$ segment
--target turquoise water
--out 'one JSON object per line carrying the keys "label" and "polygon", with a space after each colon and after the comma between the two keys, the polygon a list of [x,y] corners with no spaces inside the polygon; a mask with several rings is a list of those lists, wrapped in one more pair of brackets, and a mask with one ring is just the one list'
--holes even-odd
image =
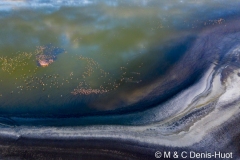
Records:
{"label": "turquoise water", "polygon": [[173,0],[25,0],[0,0],[0,159],[61,159],[91,159],[95,156],[99,159],[153,159],[159,153],[168,152],[168,157],[180,157],[184,151],[186,156],[193,156],[187,153],[214,153],[218,152],[232,154],[234,158],[239,157],[239,103],[240,52],[239,46],[240,28],[239,9],[240,1],[232,0]]}
{"label": "turquoise water", "polygon": [[[129,2],[91,1],[87,3],[53,4],[32,2],[33,7],[24,1],[19,1],[19,6],[9,4],[1,8],[0,38],[0,110],[2,114],[32,115],[36,114],[49,115],[81,114],[96,111],[104,111],[129,106],[137,102],[147,95],[154,88],[153,84],[158,80],[161,84],[161,80],[180,58],[185,53],[181,46],[173,52],[169,50],[171,42],[174,45],[180,37],[186,37],[198,32],[204,27],[221,24],[225,22],[218,10],[225,6],[220,3],[199,4],[191,2],[185,4],[179,1],[176,5],[172,5],[168,2],[151,1],[138,3],[134,1]],[[43,67],[37,65],[37,55],[45,52],[47,46],[62,50],[50,65]],[[206,9],[204,14],[201,10],[193,10],[200,6]],[[212,18],[201,16],[207,13],[212,13]],[[197,18],[190,13],[197,14]],[[223,14],[228,11],[224,8]]]}

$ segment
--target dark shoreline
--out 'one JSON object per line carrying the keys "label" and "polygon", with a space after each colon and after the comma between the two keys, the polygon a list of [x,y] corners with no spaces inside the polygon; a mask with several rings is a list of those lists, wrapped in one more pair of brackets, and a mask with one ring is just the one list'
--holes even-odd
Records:
{"label": "dark shoreline", "polygon": [[189,146],[183,147],[178,147],[158,145],[140,142],[132,140],[127,140],[115,138],[67,138],[63,139],[62,137],[56,138],[38,138],[20,137],[16,139],[2,136],[0,138],[0,159],[7,160],[32,160],[30,159],[39,160],[51,160],[64,159],[68,160],[79,159],[89,160],[94,159],[100,159],[122,160],[126,159],[131,160],[146,160],[155,159],[155,152],[158,151],[164,152],[164,151],[173,153],[178,151],[179,155],[184,151],[188,152],[192,151],[200,153],[210,152],[213,153],[216,151],[225,152],[233,152],[233,159],[236,159],[240,157],[240,143],[239,139],[240,135],[239,131],[240,127],[240,114],[237,114],[228,121],[224,122],[220,127],[216,127],[210,132],[200,141]]}
{"label": "dark shoreline", "polygon": [[153,153],[152,156],[154,159],[154,154],[155,152],[153,148],[148,148],[145,146],[137,146],[136,144],[129,142],[125,142],[114,140],[107,140],[93,139],[95,138],[89,139],[62,140],[39,139],[21,138],[15,142],[14,141],[10,142],[6,142],[6,140],[0,140],[0,142],[2,145],[0,148],[1,155],[3,158],[16,157],[23,159],[59,159],[60,157],[63,159],[78,159],[81,157],[80,159],[97,159],[113,159],[150,159],[150,152]]}
{"label": "dark shoreline", "polygon": [[[76,159],[91,160],[95,159],[104,160],[108,159],[115,160],[148,160],[155,159],[155,152],[158,151],[164,152],[164,151],[172,153],[177,152],[179,156],[184,151],[188,152],[193,151],[198,153],[202,153],[209,152],[214,153],[215,151],[224,153],[225,152],[233,152],[233,159],[237,159],[240,155],[240,143],[239,139],[240,119],[239,113],[229,121],[224,123],[221,127],[218,127],[204,137],[201,141],[194,144],[190,146],[182,147],[177,147],[158,145],[151,144],[128,140],[108,138],[86,138],[66,139],[62,139],[60,136],[59,139],[40,138],[36,138],[20,137],[18,139],[14,139],[5,137],[0,137],[0,159],[7,160],[57,160],[61,159],[72,160]],[[172,154],[170,159],[175,159]],[[203,160],[206,158],[201,158],[199,159]],[[183,159],[179,157],[178,159]]]}

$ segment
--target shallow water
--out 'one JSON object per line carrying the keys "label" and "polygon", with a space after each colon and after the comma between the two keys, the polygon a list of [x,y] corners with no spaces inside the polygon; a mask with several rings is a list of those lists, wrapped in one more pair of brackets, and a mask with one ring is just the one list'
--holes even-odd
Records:
{"label": "shallow water", "polygon": [[[225,8],[223,3],[215,2],[205,2],[179,1],[175,4],[165,1],[113,1],[101,0],[103,1],[62,1],[58,2],[50,1],[20,1],[16,2],[6,1],[1,1],[0,14],[1,19],[0,30],[0,63],[1,67],[0,74],[0,110],[2,115],[8,114],[13,115],[32,116],[36,114],[41,116],[83,114],[92,112],[113,110],[119,108],[127,108],[133,106],[137,108],[147,108],[149,104],[137,105],[153,91],[156,86],[163,85],[166,80],[178,79],[169,73],[191,45],[199,31],[206,27],[223,24],[228,20],[223,18],[232,14],[229,10]],[[45,52],[47,45],[64,51],[57,55],[53,63],[46,67],[42,67],[37,64],[37,55]],[[164,100],[177,93],[179,89],[175,90],[176,85],[169,85],[169,90],[174,89],[168,94],[164,93],[154,93]],[[161,103],[153,99],[149,105],[150,107]],[[234,5],[229,4],[231,11],[237,10]],[[189,76],[186,71],[185,80]],[[195,81],[196,78],[188,81]],[[204,13],[200,8],[204,8]]]}
{"label": "shallow water", "polygon": [[[0,47],[1,77],[0,100],[2,113],[17,112],[30,114],[36,111],[53,113],[57,113],[61,109],[66,110],[71,104],[75,104],[79,107],[78,112],[83,112],[92,108],[105,109],[109,110],[123,106],[120,105],[108,105],[107,108],[95,106],[91,107],[90,103],[95,100],[114,92],[118,97],[125,92],[146,82],[142,82],[147,73],[153,69],[154,64],[164,60],[164,52],[155,53],[151,53],[152,48],[157,46],[170,36],[174,36],[176,31],[171,28],[162,26],[167,24],[163,24],[158,16],[158,7],[150,6],[126,6],[123,4],[115,7],[103,2],[93,2],[93,4],[84,6],[63,6],[58,9],[50,8],[50,13],[46,12],[44,7],[41,7],[33,9],[28,6],[11,10],[7,12],[10,15],[4,16],[5,11],[2,11],[0,30],[1,40]],[[58,48],[62,49],[66,52],[58,55],[56,60],[47,67],[38,67],[36,57],[38,53],[44,52],[46,44]],[[168,62],[164,62],[164,70],[171,66]]]}

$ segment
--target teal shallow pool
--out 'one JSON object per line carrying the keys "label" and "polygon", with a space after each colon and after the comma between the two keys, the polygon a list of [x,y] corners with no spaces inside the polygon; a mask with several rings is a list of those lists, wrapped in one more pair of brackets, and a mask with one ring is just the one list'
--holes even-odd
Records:
{"label": "teal shallow pool", "polygon": [[[196,37],[197,33],[205,27],[220,25],[226,22],[223,16],[227,11],[222,3],[196,3],[188,2],[184,3],[180,1],[175,4],[171,4],[167,2],[147,1],[138,2],[134,1],[118,1],[114,2],[106,1],[62,2],[47,2],[43,3],[20,1],[15,3],[8,1],[3,1],[0,10],[1,21],[0,26],[0,109],[1,115],[10,114],[29,116],[37,114],[45,116],[54,115],[83,114],[98,111],[106,111],[135,105],[145,98],[146,104],[143,106],[148,107],[147,97],[158,86],[164,85],[164,93],[153,93],[156,95],[168,97],[178,92],[177,90],[170,94],[165,94],[166,86],[165,81],[182,81],[188,78],[187,71],[182,75],[182,79],[176,74],[169,72],[174,68]],[[39,65],[39,55],[51,54],[57,50],[61,51],[51,61],[46,67]],[[150,102],[150,106],[156,105],[158,102]],[[207,13],[211,13],[213,17],[206,17]],[[169,86],[170,90],[179,84]],[[204,14],[199,8],[205,8]],[[223,9],[222,13],[218,13],[218,9]],[[151,97],[152,101],[157,97]]]}
{"label": "teal shallow pool", "polygon": [[[148,72],[154,72],[154,66],[161,61],[163,68],[159,70],[167,70],[172,64],[164,59],[164,51],[152,51],[171,36],[176,35],[176,29],[167,27],[167,23],[162,21],[159,17],[160,12],[157,6],[125,6],[124,4],[115,7],[102,3],[97,3],[89,6],[66,6],[50,13],[41,8],[34,10],[31,8],[22,8],[11,11],[11,14],[1,18],[0,31],[1,39],[0,48],[1,80],[0,95],[1,113],[17,112],[21,113],[46,112],[53,113],[65,110],[72,104],[78,105],[78,111],[82,112],[93,109],[107,110],[125,106],[132,103],[124,95],[126,93],[128,97],[135,96],[131,92],[142,84],[146,85],[147,81]],[[49,44],[52,49],[58,48],[63,50],[51,64],[45,67],[37,66],[37,56],[47,51]],[[123,102],[114,102],[110,105],[105,99],[100,106],[93,102],[112,94],[116,94],[115,100]]]}

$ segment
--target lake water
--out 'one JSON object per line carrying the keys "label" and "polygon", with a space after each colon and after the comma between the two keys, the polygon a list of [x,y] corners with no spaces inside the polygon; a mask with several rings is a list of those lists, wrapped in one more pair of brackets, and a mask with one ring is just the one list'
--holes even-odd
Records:
{"label": "lake water", "polygon": [[162,158],[188,158],[196,153],[194,158],[205,158],[214,159],[218,153],[232,155],[234,159],[239,159],[240,112],[239,108],[240,100],[240,9],[240,1],[234,0],[123,0],[0,0],[0,159],[95,159],[152,159],[162,155]]}
{"label": "lake water", "polygon": [[[76,114],[83,115],[87,113],[112,110],[122,108],[127,108],[135,104],[152,92],[156,83],[160,86],[164,78],[174,76],[167,74],[181,58],[189,46],[185,46],[184,43],[193,41],[196,34],[204,28],[225,23],[227,21],[226,17],[231,15],[238,8],[234,5],[216,2],[200,1],[177,1],[173,3],[166,1],[134,1],[110,1],[106,0],[96,1],[23,1],[0,1],[0,111],[1,115],[34,116],[56,116]],[[55,51],[59,52],[51,64],[45,67],[39,66],[37,58],[39,54],[48,54]],[[225,6],[231,7],[231,13]]]}

